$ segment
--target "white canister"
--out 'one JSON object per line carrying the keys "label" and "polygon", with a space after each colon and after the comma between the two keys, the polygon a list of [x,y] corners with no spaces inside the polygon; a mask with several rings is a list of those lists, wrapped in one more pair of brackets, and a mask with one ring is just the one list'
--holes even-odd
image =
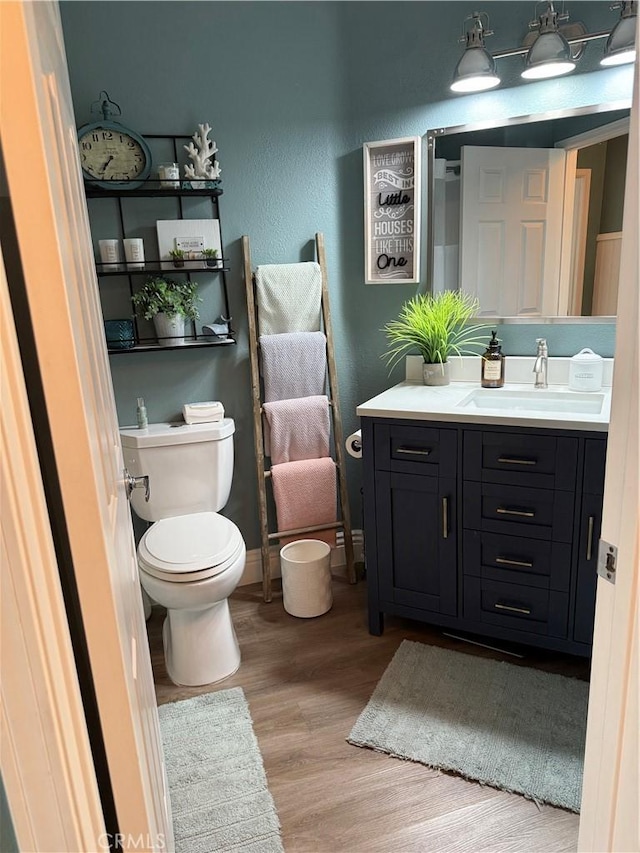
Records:
{"label": "white canister", "polygon": [[603,361],[602,357],[595,353],[589,348],[584,348],[570,359],[569,384],[569,389],[574,391],[589,392],[599,391],[602,387],[603,365]]}

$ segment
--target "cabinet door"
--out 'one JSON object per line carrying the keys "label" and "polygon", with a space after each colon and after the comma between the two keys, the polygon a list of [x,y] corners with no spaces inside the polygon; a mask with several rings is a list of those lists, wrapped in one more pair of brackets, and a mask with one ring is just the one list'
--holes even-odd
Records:
{"label": "cabinet door", "polygon": [[380,594],[382,599],[413,608],[455,616],[457,607],[455,479],[443,478],[379,471],[375,474],[378,535],[377,551]]}
{"label": "cabinet door", "polygon": [[597,556],[600,533],[603,495],[583,494],[577,562],[577,575],[574,632],[574,641],[592,644],[597,581]]}

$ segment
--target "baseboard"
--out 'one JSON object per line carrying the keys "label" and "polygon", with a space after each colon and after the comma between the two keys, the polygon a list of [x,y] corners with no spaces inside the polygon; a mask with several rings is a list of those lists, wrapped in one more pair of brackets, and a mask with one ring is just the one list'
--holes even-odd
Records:
{"label": "baseboard", "polygon": [[[262,582],[262,572],[261,551],[258,547],[247,552],[245,567],[239,586]],[[340,577],[346,577],[346,562],[342,531],[338,531],[337,536],[337,546],[332,550],[331,561],[331,574]],[[364,547],[362,530],[352,530],[352,537],[354,552],[354,562],[363,562]],[[270,547],[271,578],[277,578],[281,576],[279,556],[280,547],[276,545]]]}

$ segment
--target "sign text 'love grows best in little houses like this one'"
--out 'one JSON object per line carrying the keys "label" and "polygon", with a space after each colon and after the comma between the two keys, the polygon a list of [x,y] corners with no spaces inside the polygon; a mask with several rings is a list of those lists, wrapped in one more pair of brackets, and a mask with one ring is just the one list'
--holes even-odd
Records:
{"label": "sign text 'love grows best in little houses like this one'", "polygon": [[417,136],[370,143],[363,145],[365,198],[365,283],[419,283],[420,173],[420,140]]}

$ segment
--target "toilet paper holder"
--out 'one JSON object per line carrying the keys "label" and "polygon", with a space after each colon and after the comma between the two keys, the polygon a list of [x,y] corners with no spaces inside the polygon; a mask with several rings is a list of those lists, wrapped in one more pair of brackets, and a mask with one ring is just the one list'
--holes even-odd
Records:
{"label": "toilet paper holder", "polygon": [[345,446],[348,454],[354,458],[359,459],[362,457],[362,441],[361,430],[358,430],[348,436],[345,442]]}

